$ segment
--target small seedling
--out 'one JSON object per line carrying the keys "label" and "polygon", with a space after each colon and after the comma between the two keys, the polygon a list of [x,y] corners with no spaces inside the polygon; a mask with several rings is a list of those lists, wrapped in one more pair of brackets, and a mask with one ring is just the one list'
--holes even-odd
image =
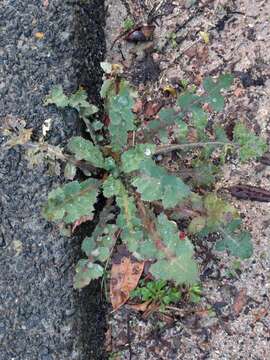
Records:
{"label": "small seedling", "polygon": [[226,276],[230,278],[237,278],[239,277],[239,273],[241,270],[241,261],[237,259],[233,261],[231,265],[231,269],[230,267],[226,272]]}
{"label": "small seedling", "polygon": [[120,359],[121,353],[122,352],[113,352],[109,354],[109,356],[108,360],[116,360]]}
{"label": "small seedling", "polygon": [[189,83],[189,81],[185,79],[181,79],[180,81],[180,85],[183,90],[187,90]]}
{"label": "small seedling", "polygon": [[129,31],[132,30],[135,25],[134,21],[130,18],[127,18],[123,23],[123,27],[125,31]]}
{"label": "small seedling", "polygon": [[189,287],[188,292],[188,296],[190,301],[197,304],[198,303],[201,301],[202,293],[202,289],[200,285],[198,284],[192,285],[194,286]]}
{"label": "small seedling", "polygon": [[161,309],[164,309],[166,306],[179,301],[181,297],[181,292],[176,288],[169,285],[166,281],[162,280],[156,281],[147,281],[149,282],[141,281],[140,286],[135,289],[132,293],[132,298],[139,298],[143,302],[149,301],[159,305]]}
{"label": "small seedling", "polygon": [[168,36],[169,40],[171,44],[172,48],[175,48],[173,49],[177,48],[178,44],[177,43],[177,34],[175,32],[171,32]]}

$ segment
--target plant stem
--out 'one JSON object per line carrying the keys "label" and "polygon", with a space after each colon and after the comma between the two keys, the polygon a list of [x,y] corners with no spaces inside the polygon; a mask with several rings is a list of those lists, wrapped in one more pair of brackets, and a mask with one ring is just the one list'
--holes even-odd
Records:
{"label": "plant stem", "polygon": [[157,154],[161,154],[177,150],[181,150],[194,147],[202,147],[210,145],[219,146],[223,146],[227,144],[231,144],[231,142],[224,142],[215,141],[211,142],[202,142],[192,143],[176,144],[161,146],[157,147],[157,148],[154,154],[157,155]]}
{"label": "plant stem", "polygon": [[167,259],[171,259],[175,258],[175,256],[169,248],[164,244],[162,239],[158,231],[157,231],[155,222],[153,221],[151,212],[149,211],[142,201],[139,196],[136,196],[135,198],[137,206],[143,225],[145,229],[148,233],[150,237],[153,241],[157,249],[165,253]]}

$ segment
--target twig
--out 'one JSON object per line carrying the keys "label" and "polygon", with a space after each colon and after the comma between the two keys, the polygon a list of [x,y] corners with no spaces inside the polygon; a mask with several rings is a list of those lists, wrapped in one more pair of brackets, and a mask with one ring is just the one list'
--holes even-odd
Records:
{"label": "twig", "polygon": [[177,313],[181,316],[184,316],[188,314],[189,312],[190,314],[190,312],[176,307],[167,305],[166,308],[166,310],[169,310]]}
{"label": "twig", "polygon": [[[105,275],[108,267],[109,265],[110,260],[111,262],[112,255],[114,251],[115,245],[122,231],[120,228],[115,236],[115,240],[113,245],[110,251],[110,253],[106,262],[104,266],[104,275],[102,276],[101,285],[101,289],[104,288],[105,298],[108,303],[109,301],[109,297],[108,292],[107,290],[105,281],[107,280],[107,276]],[[102,295],[101,293],[101,297],[102,299]]]}
{"label": "twig", "polygon": [[130,326],[130,317],[128,313],[127,316],[127,336],[128,342],[129,356],[129,360],[132,360],[132,352],[131,341]]}
{"label": "twig", "polygon": [[198,147],[202,147],[210,145],[217,146],[223,146],[227,144],[231,144],[231,142],[224,142],[214,141],[212,142],[201,142],[193,143],[177,144],[162,146],[157,147],[157,148],[154,154],[156,154],[154,155],[166,153],[177,150],[182,150],[188,148]]}
{"label": "twig", "polygon": [[136,132],[134,131],[133,130],[132,137],[132,145],[134,148],[135,144],[136,136]]}
{"label": "twig", "polygon": [[160,0],[159,4],[155,7],[155,4],[153,7],[150,11],[148,15],[148,21],[152,21],[151,22],[155,20],[158,16],[158,12],[163,5],[164,5],[165,1],[166,0]]}
{"label": "twig", "polygon": [[[113,40],[112,44],[110,48],[111,51],[114,47],[116,42],[128,34],[131,30],[126,30],[122,32],[114,39],[114,42]],[[138,24],[134,26],[133,28],[134,30],[137,26],[138,28]]]}

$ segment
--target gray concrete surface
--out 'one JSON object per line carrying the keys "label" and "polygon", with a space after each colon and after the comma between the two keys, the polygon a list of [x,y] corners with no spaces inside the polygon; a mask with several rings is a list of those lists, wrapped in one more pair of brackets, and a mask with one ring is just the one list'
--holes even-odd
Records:
{"label": "gray concrete surface", "polygon": [[[102,352],[104,321],[103,305],[100,300],[100,293],[96,284],[80,293],[74,291],[72,285],[74,265],[79,255],[81,238],[62,238],[55,227],[44,220],[40,214],[40,207],[46,199],[49,189],[63,181],[63,177],[50,177],[44,165],[29,171],[21,147],[8,150],[1,149],[0,158],[0,360],[65,360],[104,359]],[[28,128],[34,128],[34,138],[38,139],[41,135],[42,124],[47,119],[52,119],[52,128],[48,135],[48,141],[53,144],[64,144],[69,137],[81,130],[75,113],[71,110],[60,112],[54,107],[44,108],[43,103],[44,98],[54,84],[62,84],[66,91],[72,92],[78,88],[79,84],[85,84],[90,90],[90,99],[95,101],[101,77],[99,67],[105,48],[103,33],[104,8],[102,0],[80,1],[45,0],[1,0],[0,8],[0,118],[2,123],[6,117],[25,120]],[[0,144],[4,144],[5,138],[0,135]]]}

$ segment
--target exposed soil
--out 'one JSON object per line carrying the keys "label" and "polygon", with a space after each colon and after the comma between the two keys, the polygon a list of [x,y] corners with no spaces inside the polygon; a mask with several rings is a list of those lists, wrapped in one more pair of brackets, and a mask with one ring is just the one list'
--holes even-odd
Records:
{"label": "exposed soil", "polygon": [[[182,78],[199,86],[203,78],[208,75],[215,76],[225,72],[234,73],[235,81],[233,88],[227,96],[225,111],[212,120],[230,126],[239,119],[269,142],[270,120],[270,1],[230,0],[201,1],[107,0],[108,14],[106,32],[108,61],[124,65],[126,77],[135,84],[143,101],[165,104],[175,101],[162,91],[166,85],[175,86]],[[270,204],[237,200],[231,198],[244,220],[244,225],[252,232],[254,245],[254,255],[250,260],[242,261],[240,266],[231,276],[234,260],[225,254],[210,252],[207,261],[201,261],[201,275],[204,297],[199,305],[182,304],[178,309],[167,313],[169,319],[156,313],[147,319],[125,307],[109,316],[109,329],[107,335],[108,350],[114,353],[114,359],[132,359],[136,360],[167,359],[195,360],[199,359],[220,360],[269,360],[270,322],[270,278],[269,274],[270,262],[269,237],[270,233]],[[224,176],[216,185],[216,191],[227,199],[231,197],[224,188],[240,183],[259,186],[270,190],[270,168],[257,162],[242,166],[236,160],[230,160],[224,168]],[[123,22],[127,17],[132,18],[136,24],[148,21],[155,25],[153,41],[129,43],[122,36],[114,43],[115,39],[121,34]],[[207,32],[210,38],[209,44],[204,43],[200,35],[200,31]],[[211,238],[204,243],[206,248],[211,248]],[[204,260],[207,254],[201,253],[199,257]],[[153,22],[153,13],[158,16]]]}

